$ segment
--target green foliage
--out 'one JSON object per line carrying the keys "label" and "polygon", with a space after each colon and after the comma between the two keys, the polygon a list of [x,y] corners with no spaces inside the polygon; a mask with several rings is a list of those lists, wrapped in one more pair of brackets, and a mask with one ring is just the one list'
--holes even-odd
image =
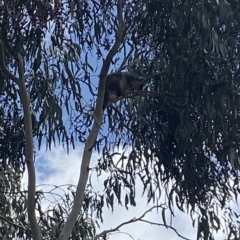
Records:
{"label": "green foliage", "polygon": [[0,218],[1,225],[0,230],[0,234],[1,238],[7,237],[13,239],[17,236],[21,237],[26,236],[27,231],[26,225],[27,227],[26,216],[26,192],[20,191],[20,184],[21,174],[12,167],[10,163],[5,167],[3,167],[3,160],[1,164],[0,178],[0,182],[1,186],[0,191],[0,207],[1,211]]}
{"label": "green foliage", "polygon": [[[126,1],[123,10],[125,16],[130,16],[124,42],[112,62],[116,67],[121,65],[122,69],[132,71],[142,76],[149,76],[155,73],[160,73],[150,79],[142,95],[122,100],[107,109],[105,118],[109,133],[102,131],[95,147],[104,156],[99,161],[96,169],[98,173],[109,170],[110,174],[104,183],[105,194],[93,196],[86,190],[83,210],[72,232],[72,238],[95,235],[95,225],[102,216],[102,208],[105,204],[113,210],[115,198],[127,208],[137,204],[135,197],[135,183],[137,177],[143,182],[143,193],[148,195],[148,201],[156,202],[164,191],[167,195],[167,205],[172,215],[175,204],[181,211],[189,211],[195,225],[195,217],[198,223],[198,238],[211,239],[214,231],[220,229],[220,221],[216,212],[220,209],[228,213],[223,219],[227,223],[228,233],[227,238],[238,237],[236,213],[228,206],[234,195],[236,201],[239,193],[239,177],[238,166],[232,168],[229,155],[231,148],[239,149],[239,39],[240,3],[236,0],[218,4],[214,1],[194,1],[158,0],[144,1]],[[7,0],[0,7],[0,15],[4,17],[0,24],[0,39],[3,43],[5,64],[11,72],[16,73],[15,64],[18,52],[24,57],[26,83],[34,122],[33,131],[39,149],[43,142],[50,150],[52,145],[60,143],[67,147],[76,146],[76,141],[84,144],[92,123],[95,97],[98,84],[94,79],[96,60],[102,62],[113,43],[117,29],[116,6],[115,1],[54,1],[54,5],[39,1],[35,4],[27,0],[8,4]],[[0,77],[0,157],[3,162],[2,176],[6,177],[7,167],[12,166],[17,173],[25,169],[23,115],[16,86],[1,72]],[[41,209],[41,200],[45,196],[39,192],[36,208],[39,213],[39,221],[43,237],[55,239],[59,234],[71,206],[72,200],[67,192],[64,198],[45,212]],[[3,210],[6,218],[14,215],[18,218],[7,221],[2,218],[4,228],[2,232],[12,238],[11,225],[18,229],[17,236],[26,239],[31,237],[25,218],[25,197],[23,193],[10,200],[12,195],[4,190],[1,201],[7,201],[8,211]],[[89,210],[96,211],[95,223],[86,218]],[[132,148],[130,154],[119,154],[118,148],[128,149],[130,142]],[[165,208],[162,213],[163,222],[165,222]],[[112,159],[120,155],[118,163]]]}
{"label": "green foliage", "polygon": [[[21,191],[19,181],[21,176],[15,172],[13,168],[4,169],[6,174],[1,173],[0,180],[1,185],[0,194],[0,207],[1,211],[0,218],[1,225],[0,230],[0,236],[4,239],[3,237],[7,237],[10,239],[32,239],[32,234],[29,228],[29,225],[26,218],[27,212],[27,191]],[[39,214],[38,223],[41,229],[42,239],[57,239],[59,235],[72,204],[73,198],[75,195],[75,187],[71,186],[65,186],[57,187],[51,186],[52,190],[48,193],[44,193],[41,191],[37,191],[36,209]],[[86,190],[86,196],[84,201],[83,210],[80,214],[74,227],[72,233],[71,238],[74,239],[84,238],[88,236],[93,237],[96,233],[95,227],[93,221],[96,218],[91,213],[96,212],[102,219],[102,213],[100,211],[101,203],[95,198],[96,194],[89,193],[91,192]],[[44,204],[49,203],[48,209],[42,209],[43,201]],[[49,201],[48,198],[55,198],[54,202]],[[63,196],[58,195],[60,190],[63,194]]]}
{"label": "green foliage", "polygon": [[[221,209],[227,212],[233,217],[233,213],[228,208],[233,195],[237,201],[239,192],[239,173],[237,169],[232,167],[230,162],[229,153],[232,146],[239,148],[240,141],[239,136],[239,63],[238,52],[239,46],[237,32],[239,32],[239,7],[234,8],[227,4],[216,5],[207,1],[200,3],[189,3],[181,4],[176,1],[157,1],[152,1],[148,6],[148,12],[137,16],[143,19],[135,30],[145,40],[144,45],[154,46],[154,48],[146,59],[141,59],[141,63],[134,64],[138,71],[147,76],[155,72],[161,72],[160,76],[151,79],[142,97],[137,100],[127,101],[126,106],[120,104],[118,110],[112,110],[111,115],[115,117],[108,123],[113,136],[118,128],[119,138],[118,146],[124,146],[128,143],[132,143],[132,150],[127,162],[125,157],[121,156],[115,171],[122,165],[124,174],[117,178],[110,176],[109,182],[117,181],[124,182],[126,188],[133,189],[135,176],[139,176],[143,184],[143,193],[147,193],[148,201],[155,202],[162,193],[163,184],[171,190],[166,192],[168,199],[168,206],[172,215],[175,204],[181,211],[190,210],[192,219],[197,216],[192,213],[197,212],[199,227],[198,238],[210,239],[214,230],[220,229],[220,224],[217,212]],[[237,222],[228,221],[229,236],[238,237]],[[102,161],[111,163],[109,154],[105,154]],[[106,184],[108,188],[112,187],[116,184]],[[172,7],[174,2],[176,7]]]}
{"label": "green foliage", "polygon": [[[24,151],[25,147],[25,143],[23,127],[23,120],[22,113],[18,106],[19,101],[15,91],[16,89],[12,88],[13,91],[7,91],[7,94],[0,95],[0,157],[2,164],[3,170],[9,164],[15,168],[19,170],[24,171],[25,167]],[[8,85],[7,89],[10,89]]]}

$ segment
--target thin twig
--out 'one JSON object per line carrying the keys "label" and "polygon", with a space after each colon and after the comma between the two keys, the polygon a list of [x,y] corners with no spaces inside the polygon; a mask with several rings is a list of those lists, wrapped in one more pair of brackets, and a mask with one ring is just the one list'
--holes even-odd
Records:
{"label": "thin twig", "polygon": [[178,232],[175,228],[169,225],[157,223],[149,221],[142,219],[139,220],[139,221],[151,224],[151,225],[164,226],[164,227],[172,229],[177,235],[183,239],[187,240],[191,240],[187,238],[186,238],[180,234]]}
{"label": "thin twig", "polygon": [[133,53],[134,49],[135,48],[131,48],[131,49],[127,55],[122,62],[122,63],[118,69],[117,72],[119,72],[123,69],[124,65],[131,55]]}
{"label": "thin twig", "polygon": [[104,236],[105,236],[110,233],[118,231],[122,226],[139,221],[145,222],[154,225],[163,226],[171,229],[175,231],[178,236],[186,240],[191,240],[189,239],[184,237],[178,233],[176,229],[168,225],[164,224],[156,223],[148,221],[143,219],[147,213],[151,212],[154,208],[163,208],[163,205],[157,205],[159,206],[154,206],[149,209],[143,213],[140,217],[136,218],[133,218],[128,221],[122,223],[116,227],[112,229],[106,230],[105,230],[99,234],[96,235],[94,239],[96,240],[101,237]]}
{"label": "thin twig", "polygon": [[11,221],[5,217],[1,215],[0,214],[0,219],[3,221],[5,221],[9,223],[9,224],[14,226],[20,228],[25,231],[26,229],[22,226]]}
{"label": "thin twig", "polygon": [[108,107],[114,103],[115,103],[121,99],[132,98],[136,96],[153,96],[157,98],[158,97],[163,97],[168,98],[177,102],[178,103],[184,104],[185,103],[176,98],[173,94],[161,92],[161,93],[153,91],[136,91],[134,92],[130,92],[124,95],[125,96],[120,96],[113,100],[108,103],[107,107]]}

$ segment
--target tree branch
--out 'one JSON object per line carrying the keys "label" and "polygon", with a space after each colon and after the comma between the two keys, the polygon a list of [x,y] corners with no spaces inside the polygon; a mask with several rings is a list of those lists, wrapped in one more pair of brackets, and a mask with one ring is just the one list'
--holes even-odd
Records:
{"label": "tree branch", "polygon": [[25,154],[27,166],[28,174],[28,199],[27,204],[28,216],[31,228],[32,234],[34,240],[41,240],[41,235],[39,227],[37,223],[35,211],[35,202],[36,184],[36,180],[34,163],[33,154],[33,146],[32,125],[30,107],[30,100],[27,91],[25,83],[24,73],[24,69],[22,56],[19,53],[18,56],[17,63],[18,67],[19,77],[19,81],[17,82],[20,90],[20,95],[23,107],[24,117],[24,123],[25,133],[26,145]]}
{"label": "tree branch", "polygon": [[99,239],[101,237],[105,236],[110,233],[118,231],[122,226],[139,221],[145,222],[154,225],[163,226],[167,228],[169,228],[175,231],[178,236],[186,240],[191,240],[189,239],[184,237],[178,233],[176,229],[170,226],[165,224],[155,223],[148,221],[143,219],[147,213],[148,213],[154,209],[155,208],[163,208],[163,205],[157,205],[159,206],[154,206],[145,212],[139,217],[137,218],[133,218],[128,221],[122,223],[116,227],[112,229],[109,230],[105,230],[99,234],[96,235],[94,239],[95,240]]}
{"label": "tree branch", "polygon": [[173,100],[178,103],[185,105],[185,103],[178,99],[173,95],[170,93],[163,93],[165,92],[160,93],[153,91],[136,91],[134,92],[130,92],[126,94],[123,96],[118,97],[115,99],[109,102],[107,106],[108,107],[114,103],[122,99],[128,98],[132,98],[136,96],[149,96],[147,95],[153,96],[157,98],[160,97],[164,97]]}
{"label": "tree branch", "polygon": [[36,182],[35,171],[33,157],[33,146],[32,125],[30,109],[30,103],[28,94],[26,88],[24,76],[24,69],[22,56],[19,54],[17,54],[17,60],[16,60],[18,68],[19,77],[17,77],[10,72],[7,68],[4,61],[4,55],[3,44],[0,40],[0,66],[3,72],[8,78],[12,80],[18,85],[20,92],[20,97],[22,102],[24,115],[24,120],[25,136],[26,144],[25,155],[28,173],[28,200],[27,202],[28,216],[32,232],[33,240],[41,240],[41,236],[39,227],[37,223],[35,211],[35,196],[36,186],[35,188]]}
{"label": "tree branch", "polygon": [[89,174],[89,166],[92,154],[92,147],[96,140],[98,133],[100,129],[103,118],[103,103],[105,90],[106,78],[112,59],[118,50],[124,38],[124,34],[126,26],[126,22],[123,22],[122,13],[122,0],[118,0],[118,20],[119,26],[116,34],[116,38],[115,42],[103,63],[102,69],[101,69],[99,85],[97,98],[96,103],[96,108],[94,112],[94,121],[93,126],[86,141],[83,154],[81,166],[80,174],[73,206],[68,218],[59,236],[59,240],[66,240],[68,239],[82,207],[84,196],[85,187],[88,180]]}

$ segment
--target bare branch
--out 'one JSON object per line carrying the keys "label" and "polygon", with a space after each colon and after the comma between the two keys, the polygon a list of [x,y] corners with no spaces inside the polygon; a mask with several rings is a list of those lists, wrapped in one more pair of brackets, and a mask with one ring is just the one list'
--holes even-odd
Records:
{"label": "bare branch", "polygon": [[180,103],[184,105],[185,105],[185,103],[178,99],[173,95],[169,93],[165,93],[163,92],[161,93],[153,91],[137,91],[133,92],[130,92],[111,101],[110,100],[107,106],[108,107],[114,103],[122,99],[127,98],[132,98],[136,96],[149,96],[147,95],[153,96],[157,98],[158,97],[165,97],[175,101],[175,102]]}
{"label": "bare branch", "polygon": [[110,235],[119,234],[125,234],[126,235],[133,240],[134,240],[133,236],[131,234],[124,232],[116,232],[118,233],[115,232]]}
{"label": "bare branch", "polygon": [[18,85],[20,90],[20,95],[23,106],[24,118],[25,137],[26,141],[26,147],[25,154],[27,166],[28,174],[28,200],[27,202],[28,216],[31,228],[32,234],[34,240],[41,240],[41,235],[39,227],[37,223],[35,211],[35,202],[36,184],[36,180],[34,163],[33,154],[33,146],[32,125],[30,107],[30,102],[28,94],[26,88],[24,76],[24,69],[22,55],[18,54],[17,64],[18,66],[19,78],[17,82]]}
{"label": "bare branch", "polygon": [[94,239],[96,240],[101,237],[112,232],[115,232],[119,230],[122,226],[132,223],[136,222],[143,218],[146,214],[152,210],[152,209],[162,207],[160,208],[164,207],[160,205],[158,206],[154,206],[146,211],[138,218],[133,218],[128,221],[122,223],[116,227],[112,229],[103,231],[103,232],[97,235],[96,235]]}
{"label": "bare branch", "polygon": [[183,239],[187,240],[191,240],[187,238],[186,238],[180,234],[178,232],[175,228],[169,225],[164,224],[156,223],[149,221],[141,219],[139,221],[151,224],[151,225],[164,226],[164,227],[172,229],[177,235]]}
{"label": "bare branch", "polygon": [[154,208],[163,208],[163,205],[157,205],[159,206],[154,206],[146,211],[141,216],[137,218],[133,218],[128,221],[122,223],[116,227],[112,229],[108,230],[106,230],[95,236],[95,240],[99,239],[99,238],[107,235],[107,234],[115,232],[119,230],[122,226],[139,221],[145,222],[153,225],[162,226],[169,228],[175,231],[178,236],[186,240],[191,240],[189,239],[184,237],[178,233],[176,229],[172,227],[165,224],[155,223],[148,221],[143,219],[147,213],[151,212]]}

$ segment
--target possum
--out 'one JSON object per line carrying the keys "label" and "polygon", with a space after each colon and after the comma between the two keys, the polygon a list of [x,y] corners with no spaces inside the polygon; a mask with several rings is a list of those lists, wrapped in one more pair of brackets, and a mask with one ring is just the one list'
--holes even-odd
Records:
{"label": "possum", "polygon": [[103,105],[103,110],[106,108],[109,103],[110,102],[115,100],[119,97],[124,96],[130,92],[136,90],[142,90],[144,85],[143,80],[145,79],[144,78],[136,76],[130,73],[126,72],[121,72],[117,73],[108,74],[106,80],[105,93]]}

